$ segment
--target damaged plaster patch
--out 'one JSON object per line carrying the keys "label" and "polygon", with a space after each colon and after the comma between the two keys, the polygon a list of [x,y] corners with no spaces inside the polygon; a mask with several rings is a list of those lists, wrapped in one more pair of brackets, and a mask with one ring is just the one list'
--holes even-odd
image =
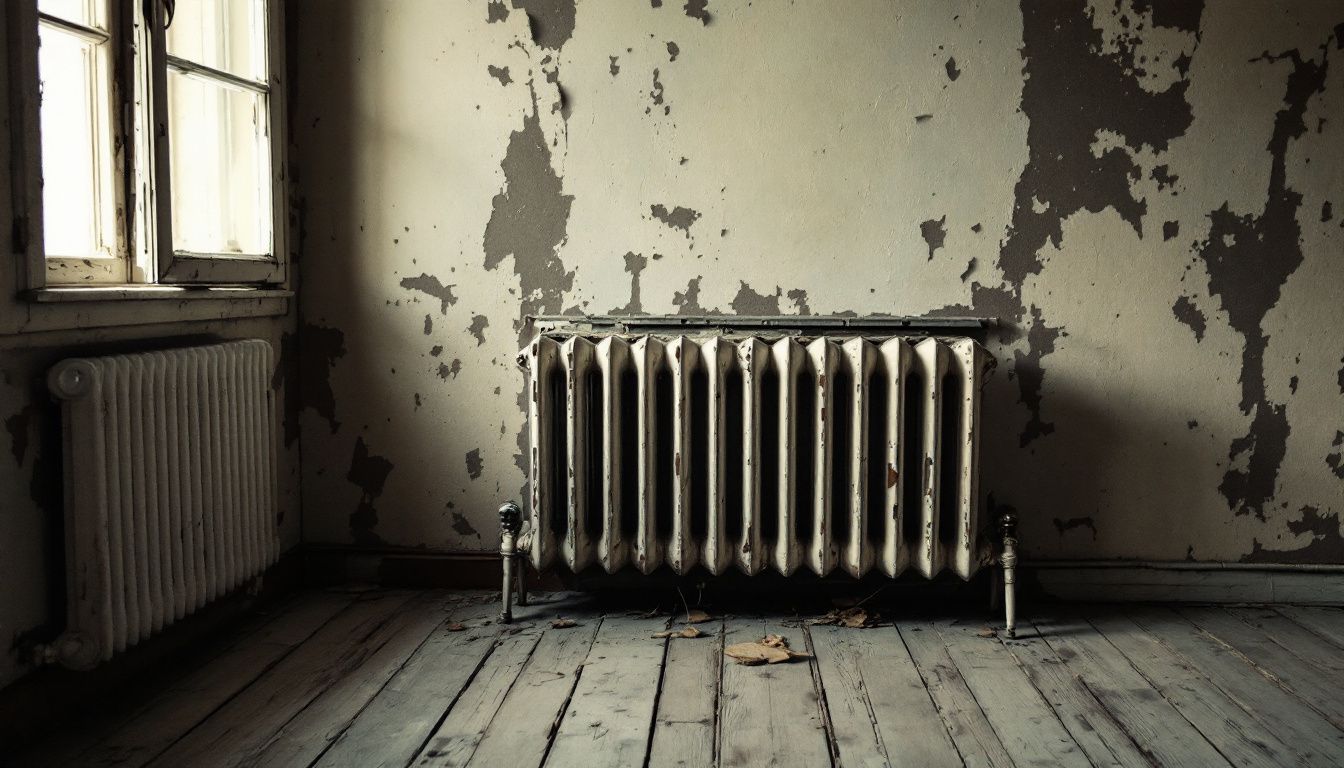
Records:
{"label": "damaged plaster patch", "polygon": [[611,76],[614,77],[618,75],[620,71],[620,67],[618,63],[618,56],[609,56],[609,71]]}
{"label": "damaged plaster patch", "polygon": [[423,272],[420,276],[404,278],[399,283],[402,288],[422,292],[440,301],[441,314],[446,314],[448,307],[456,303],[458,299],[451,291],[456,285],[445,285],[436,277]]}
{"label": "damaged plaster patch", "polygon": [[700,20],[703,25],[708,25],[711,17],[708,11],[708,0],[687,0],[684,6],[684,11],[687,17]]}
{"label": "damaged plaster patch", "polygon": [[453,511],[451,514],[453,522],[452,527],[455,532],[462,536],[477,536],[479,539],[479,533],[471,525],[465,516],[459,512]]}
{"label": "damaged plaster patch", "polygon": [[706,309],[699,304],[702,277],[698,276],[688,281],[686,292],[675,292],[672,301],[673,305],[678,307],[677,315],[697,315],[706,313]]}
{"label": "damaged plaster patch", "polygon": [[327,421],[333,434],[338,431],[340,424],[335,417],[335,397],[330,380],[330,374],[336,360],[346,353],[343,333],[338,329],[324,327],[304,322],[299,333],[299,343],[300,357],[303,362],[299,385],[301,393],[300,401],[304,408],[312,408]]}
{"label": "damaged plaster patch", "polygon": [[423,335],[431,335],[433,330],[433,324],[431,314],[426,314],[424,318],[423,331]]}
{"label": "damaged plaster patch", "polygon": [[1041,359],[1055,350],[1055,342],[1060,333],[1059,329],[1048,326],[1044,323],[1040,309],[1034,305],[1031,309],[1032,323],[1028,331],[1028,352],[1018,351],[1014,352],[1015,364],[1014,370],[1020,385],[1020,401],[1028,407],[1031,416],[1020,436],[1020,445],[1024,447],[1037,438],[1050,434],[1054,431],[1054,425],[1043,421],[1040,416],[1042,396],[1041,392],[1044,375]]}
{"label": "damaged plaster patch", "polygon": [[779,302],[783,291],[777,286],[773,295],[766,295],[755,292],[746,282],[741,281],[739,290],[731,305],[735,313],[742,315],[755,315],[759,316],[780,314]]}
{"label": "damaged plaster patch", "polygon": [[474,316],[468,329],[469,333],[476,338],[478,347],[485,343],[484,331],[489,325],[489,319],[484,315],[478,315]]}
{"label": "damaged plaster patch", "polygon": [[500,67],[492,65],[487,65],[487,70],[489,75],[499,81],[501,85],[509,85],[512,81],[508,66]]}
{"label": "damaged plaster patch", "polygon": [[1304,117],[1312,98],[1324,89],[1328,65],[1329,40],[1322,48],[1320,61],[1302,57],[1297,50],[1275,55],[1265,54],[1254,61],[1291,61],[1281,110],[1277,113],[1267,149],[1272,159],[1265,208],[1259,213],[1236,215],[1226,203],[1210,213],[1209,238],[1195,247],[1209,274],[1209,294],[1218,297],[1232,329],[1243,337],[1240,410],[1252,418],[1247,434],[1232,441],[1228,456],[1235,466],[1225,474],[1219,489],[1236,514],[1252,514],[1263,520],[1276,491],[1279,470],[1286,452],[1290,430],[1285,405],[1269,400],[1264,371],[1264,355],[1269,339],[1263,327],[1264,317],[1278,304],[1282,287],[1304,260],[1297,214],[1304,198],[1287,183],[1287,156],[1290,142],[1307,132]]}
{"label": "damaged plaster patch", "polygon": [[563,193],[562,181],[552,167],[550,150],[535,110],[525,117],[522,129],[512,132],[501,167],[505,177],[504,188],[492,199],[492,211],[483,236],[484,269],[495,270],[509,255],[514,257],[514,271],[520,278],[522,301],[521,315],[560,312],[562,295],[572,287],[574,272],[567,272],[558,255],[558,249],[565,239],[573,197]]}
{"label": "damaged plaster patch", "polygon": [[11,449],[16,465],[22,466],[25,460],[31,440],[31,425],[38,412],[37,406],[33,403],[28,403],[22,409],[5,419],[5,427],[10,437]]}
{"label": "damaged plaster patch", "polygon": [[357,438],[347,479],[361,489],[361,499],[356,509],[350,516],[349,522],[352,538],[357,544],[370,545],[382,544],[382,539],[373,531],[379,521],[374,503],[381,494],[388,476],[395,466],[388,459],[370,453],[362,436]]}
{"label": "damaged plaster patch", "polygon": [[1197,342],[1201,342],[1207,327],[1207,320],[1205,315],[1193,302],[1189,296],[1182,296],[1177,299],[1172,308],[1174,316],[1179,321],[1188,327],[1193,331]]}
{"label": "damaged plaster patch", "polygon": [[1171,240],[1179,235],[1179,221],[1165,221],[1163,225],[1163,242]]}
{"label": "damaged plaster patch", "polygon": [[465,461],[469,476],[473,480],[479,478],[483,471],[483,460],[479,449],[474,449],[465,455]]}
{"label": "damaged plaster patch", "polygon": [[666,44],[666,48],[669,55],[669,62],[675,62],[680,52],[678,45],[672,41],[668,41]]}
{"label": "damaged plaster patch", "polygon": [[1336,435],[1331,445],[1335,450],[1326,456],[1325,462],[1335,476],[1344,480],[1344,431],[1337,431]]}
{"label": "damaged plaster patch", "polygon": [[945,224],[946,220],[946,214],[939,219],[930,219],[923,221],[920,225],[921,235],[928,248],[928,260],[932,260],[935,251],[944,245],[946,234]]}
{"label": "damaged plaster patch", "polygon": [[1094,521],[1092,517],[1077,517],[1066,520],[1058,518],[1054,518],[1053,522],[1061,538],[1069,531],[1079,528],[1085,528],[1091,530],[1093,542],[1097,539],[1097,530]]}
{"label": "damaged plaster patch", "polygon": [[1263,562],[1282,563],[1337,563],[1344,560],[1344,538],[1341,534],[1338,514],[1326,516],[1316,507],[1307,505],[1300,508],[1301,519],[1287,521],[1288,531],[1295,536],[1310,535],[1311,539],[1305,546],[1290,550],[1266,549],[1258,539],[1252,541],[1252,552],[1241,558],[1242,562],[1255,563]]}
{"label": "damaged plaster patch", "polygon": [[686,237],[690,238],[690,228],[702,215],[696,210],[681,206],[676,206],[670,210],[663,204],[655,204],[650,207],[653,217],[669,227],[682,230]]}
{"label": "damaged plaster patch", "polygon": [[962,72],[957,66],[955,58],[949,57],[945,64],[945,68],[949,81],[956,81]]}
{"label": "damaged plaster patch", "polygon": [[507,20],[509,14],[509,10],[502,0],[490,0],[487,4],[487,23],[497,23]]}
{"label": "damaged plaster patch", "polygon": [[808,301],[808,295],[806,290],[802,289],[793,289],[787,292],[787,296],[794,304],[798,311],[797,314],[803,316],[811,315],[811,310]]}
{"label": "damaged plaster patch", "polygon": [[439,363],[437,370],[438,377],[444,380],[457,377],[461,369],[461,359],[454,358],[451,362],[451,365],[443,363]]}
{"label": "damaged plaster patch", "polygon": [[559,50],[572,36],[575,26],[575,0],[512,0],[513,8],[525,11],[528,19],[533,41],[544,48]]}
{"label": "damaged plaster patch", "polygon": [[664,87],[660,79],[660,69],[654,68],[652,75],[652,89],[649,93],[651,101],[651,106],[645,109],[645,113],[648,114],[652,112],[654,108],[662,106],[664,115],[670,114],[670,105],[665,105],[664,94]]}
{"label": "damaged plaster patch", "polygon": [[[1061,0],[1043,3],[1020,2],[1023,21],[1024,82],[1020,108],[1027,119],[1028,160],[1015,186],[1012,219],[997,262],[1003,275],[1006,316],[1021,322],[1026,312],[1021,293],[1026,280],[1044,269],[1041,251],[1048,243],[1061,247],[1063,221],[1077,213],[1113,210],[1142,237],[1146,202],[1131,186],[1143,174],[1133,156],[1142,149],[1165,153],[1171,140],[1184,134],[1194,118],[1186,98],[1187,82],[1182,80],[1156,92],[1143,88],[1137,76],[1142,69],[1131,38],[1120,38],[1108,51],[1099,29],[1094,25],[1087,0]],[[1038,308],[1033,306],[1027,353],[1016,352],[1020,399],[1031,413],[1021,439],[1023,446],[1054,429],[1041,420],[1042,358],[1054,350],[1054,341],[1062,329],[1047,327]],[[1179,20],[1183,26],[1193,17],[1197,23],[1203,3],[1192,0]],[[1098,136],[1108,137],[1104,146],[1099,146]],[[1198,42],[1192,31],[1187,44]]]}
{"label": "damaged plaster patch", "polygon": [[631,292],[630,299],[625,307],[613,309],[613,313],[638,314],[643,314],[641,291],[641,275],[648,263],[648,259],[640,254],[629,252],[624,257],[625,271],[631,275]]}

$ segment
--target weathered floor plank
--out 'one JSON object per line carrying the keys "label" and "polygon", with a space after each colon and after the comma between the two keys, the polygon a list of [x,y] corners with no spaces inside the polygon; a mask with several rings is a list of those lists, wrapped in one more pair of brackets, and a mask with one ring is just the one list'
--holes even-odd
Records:
{"label": "weathered floor plank", "polygon": [[1022,627],[1016,639],[1003,639],[1005,647],[1012,653],[1035,688],[1049,704],[1075,741],[1096,768],[1119,768],[1146,764],[1150,761],[1082,681],[1068,670],[1064,663],[1035,631],[1033,627]]}
{"label": "weathered floor plank", "polygon": [[1281,605],[1273,608],[1293,621],[1331,642],[1339,648],[1344,648],[1344,609],[1330,607]]}
{"label": "weathered floor plank", "polygon": [[[724,659],[719,717],[720,766],[803,766],[814,768],[831,764],[831,752],[817,693],[814,687],[809,663],[803,661],[757,666],[745,666]],[[725,621],[725,643],[754,642],[769,634],[777,634],[789,639],[790,647],[802,651],[805,646],[803,630],[762,619],[732,618]]]}
{"label": "weathered floor plank", "polygon": [[678,766],[705,766],[714,764],[714,740],[723,643],[723,625],[721,621],[697,626],[711,636],[696,638],[674,638],[669,641],[656,714],[648,764],[649,768],[668,768]]}
{"label": "weathered floor plank", "polygon": [[962,766],[962,761],[909,654],[897,635],[887,628],[855,629],[821,625],[809,627],[842,766]]}
{"label": "weathered floor plank", "polygon": [[[492,624],[481,625],[481,621],[494,613],[494,605],[461,604],[450,607],[448,624],[440,626],[373,698],[314,765],[320,768],[400,768],[409,764],[493,648],[500,628]],[[450,628],[453,621],[468,627],[459,631]]]}
{"label": "weathered floor plank", "polygon": [[305,595],[255,632],[246,636],[219,655],[171,685],[141,709],[116,726],[106,737],[72,760],[61,759],[34,763],[39,765],[126,766],[143,766],[194,728],[282,659],[293,652],[351,604],[349,594],[318,592]]}
{"label": "weathered floor plank", "polygon": [[479,745],[482,733],[497,713],[501,704],[536,648],[542,632],[534,627],[513,634],[502,635],[490,655],[414,759],[414,765],[422,768],[466,765]]}
{"label": "weathered floor plank", "polygon": [[1044,640],[1089,689],[1130,735],[1134,741],[1163,765],[1219,766],[1228,764],[1213,745],[1169,703],[1163,699],[1126,659],[1085,621],[1075,618],[1065,619],[1044,619],[1035,622],[1036,629]]}
{"label": "weathered floor plank", "polygon": [[665,621],[627,616],[608,616],[603,619],[567,709],[561,719],[545,763],[558,768],[578,768],[595,765],[642,765],[648,752],[658,689],[667,640],[653,638],[652,634],[665,627]]}
{"label": "weathered floor plank", "polygon": [[1134,668],[1174,707],[1209,740],[1228,761],[1237,766],[1310,765],[1309,761],[1258,721],[1251,717],[1185,659],[1176,655],[1154,637],[1124,617],[1100,615],[1092,618],[1091,623],[1116,648],[1128,658]]}
{"label": "weathered floor plank", "polygon": [[1262,631],[1231,615],[1221,608],[1181,608],[1179,613],[1253,663],[1256,667],[1304,700],[1338,727],[1344,728],[1344,697],[1340,697],[1340,686],[1338,680],[1326,670],[1317,667],[1288,652]]}
{"label": "weathered floor plank", "polygon": [[1281,647],[1314,667],[1322,674],[1332,677],[1339,685],[1344,686],[1344,655],[1338,646],[1272,609],[1262,608],[1230,607],[1225,610],[1268,636]]}
{"label": "weathered floor plank", "polygon": [[1017,766],[1072,766],[1078,768],[1089,768],[1090,762],[1045,700],[1039,694],[1011,654],[996,637],[981,636],[984,623],[979,621],[971,623],[941,620],[925,624],[924,629],[940,635],[949,655],[1003,746]]}
{"label": "weathered floor plank", "polygon": [[305,643],[226,703],[157,758],[150,764],[164,768],[188,765],[201,768],[239,765],[292,717],[335,681],[359,665],[399,629],[395,621],[398,611],[414,597],[414,593],[378,593],[357,601],[327,624]]}
{"label": "weathered floor plank", "polygon": [[568,702],[583,663],[587,658],[601,621],[596,614],[581,618],[579,627],[545,632],[528,662],[488,726],[468,764],[486,767],[501,765],[539,766],[544,758],[554,732]]}
{"label": "weathered floor plank", "polygon": [[1304,702],[1258,672],[1246,659],[1168,608],[1146,607],[1126,609],[1126,616],[1186,659],[1253,718],[1260,722],[1316,765],[1344,765],[1344,733]]}
{"label": "weathered floor plank", "polygon": [[975,768],[982,766],[1013,766],[1012,760],[947,651],[939,633],[914,621],[898,621],[897,626],[900,636],[904,641],[966,767]]}

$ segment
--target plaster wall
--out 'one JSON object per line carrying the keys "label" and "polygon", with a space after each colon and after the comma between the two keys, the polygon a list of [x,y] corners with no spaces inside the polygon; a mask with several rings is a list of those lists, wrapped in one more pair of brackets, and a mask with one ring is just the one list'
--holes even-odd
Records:
{"label": "plaster wall", "polygon": [[1344,5],[1316,2],[814,2],[493,0],[489,2],[293,0],[294,125],[305,273],[301,304],[304,539],[315,543],[453,551],[494,549],[498,502],[522,495],[520,373],[514,362],[528,312],[977,315],[1002,321],[990,344],[999,364],[987,391],[982,484],[988,506],[1019,511],[1029,558],[1344,563],[1340,516],[1344,509],[1344,261]]}

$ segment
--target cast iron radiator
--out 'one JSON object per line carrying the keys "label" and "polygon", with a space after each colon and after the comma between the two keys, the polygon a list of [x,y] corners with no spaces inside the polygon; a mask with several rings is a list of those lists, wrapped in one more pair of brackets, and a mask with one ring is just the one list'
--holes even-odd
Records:
{"label": "cast iron radiator", "polygon": [[45,649],[49,660],[85,669],[126,649],[261,574],[278,556],[278,545],[271,345],[259,339],[211,345],[135,354],[63,360],[49,371],[48,387],[61,402],[64,449],[67,629],[57,642]]}
{"label": "cast iron radiator", "polygon": [[[557,330],[539,334],[518,356],[528,376],[530,502],[524,526],[520,509],[511,503],[501,508],[506,571],[517,551],[539,570],[561,566],[576,573],[594,566],[613,572],[629,566],[647,574],[664,565],[680,575],[699,565],[715,576],[733,568],[753,575],[769,568],[787,576],[803,568],[822,577],[838,569],[857,578],[875,570],[893,578],[911,569],[929,579],[948,570],[966,580],[995,559],[977,499],[981,388],[990,356],[973,338],[825,333],[677,333],[640,334]],[[505,574],[505,619],[509,617],[512,576]]]}

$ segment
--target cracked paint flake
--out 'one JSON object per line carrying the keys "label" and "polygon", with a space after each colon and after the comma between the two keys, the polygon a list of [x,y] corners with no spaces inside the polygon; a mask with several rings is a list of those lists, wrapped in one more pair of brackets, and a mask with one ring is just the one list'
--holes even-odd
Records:
{"label": "cracked paint flake", "polygon": [[733,311],[740,315],[752,315],[761,316],[781,314],[779,306],[780,298],[783,294],[782,290],[777,286],[773,295],[767,295],[755,292],[745,281],[740,281],[740,288],[732,303]]}
{"label": "cracked paint flake", "polygon": [[576,13],[575,0],[512,0],[513,8],[526,12],[533,42],[542,47],[552,50],[559,50],[570,38],[574,32],[576,21]]}
{"label": "cracked paint flake", "polygon": [[1202,341],[1207,327],[1207,320],[1204,313],[1194,304],[1190,297],[1183,295],[1177,299],[1172,308],[1173,313],[1177,320],[1191,329],[1197,342]]}
{"label": "cracked paint flake", "polygon": [[304,408],[312,408],[327,422],[333,435],[341,425],[336,419],[336,399],[330,379],[330,374],[336,360],[345,355],[344,334],[339,330],[304,322],[299,331],[299,347],[303,373],[299,380],[301,394],[300,401]]}
{"label": "cracked paint flake", "polygon": [[1286,453],[1290,428],[1285,405],[1269,399],[1263,359],[1270,338],[1264,328],[1264,318],[1278,303],[1283,285],[1302,263],[1301,229],[1296,216],[1304,198],[1287,183],[1287,156],[1291,142],[1306,133],[1304,116],[1311,100],[1325,88],[1330,39],[1320,49],[1320,60],[1302,56],[1298,50],[1263,55],[1254,60],[1269,63],[1285,61],[1293,65],[1286,79],[1282,108],[1277,113],[1267,147],[1271,162],[1265,206],[1260,213],[1235,214],[1226,203],[1209,213],[1210,228],[1208,239],[1197,245],[1196,252],[1208,271],[1210,295],[1217,297],[1232,329],[1242,336],[1240,410],[1252,418],[1246,435],[1233,440],[1227,456],[1235,465],[1226,472],[1219,489],[1235,514],[1252,514],[1262,521],[1277,490],[1278,473]]}
{"label": "cracked paint flake", "polygon": [[439,301],[441,313],[446,315],[448,307],[455,304],[458,299],[453,293],[454,284],[445,286],[437,277],[422,272],[418,277],[411,277],[403,278],[399,284],[402,288],[421,292]]}
{"label": "cracked paint flake", "polygon": [[346,479],[357,486],[361,492],[360,501],[349,519],[351,537],[357,544],[370,545],[382,544],[382,539],[374,530],[378,523],[378,516],[374,504],[383,491],[386,481],[394,466],[390,461],[383,457],[371,453],[362,436],[357,438]]}
{"label": "cracked paint flake", "polygon": [[506,86],[513,82],[508,66],[500,67],[493,65],[487,65],[487,71],[489,75],[495,79],[502,85]]}
{"label": "cracked paint flake", "polygon": [[478,314],[473,316],[470,326],[468,327],[468,331],[477,341],[477,347],[486,343],[485,330],[489,325],[489,319],[484,315]]}
{"label": "cracked paint flake", "polygon": [[947,217],[945,215],[938,219],[930,219],[923,221],[920,225],[920,233],[928,248],[928,260],[932,260],[936,250],[943,247],[946,236],[945,222]]}
{"label": "cracked paint flake", "polygon": [[613,313],[624,314],[643,314],[641,291],[641,275],[648,263],[648,259],[642,255],[631,252],[627,252],[624,257],[625,271],[631,275],[631,287],[630,298],[625,307],[613,309]]}
{"label": "cracked paint flake", "polygon": [[469,477],[474,480],[479,478],[483,472],[484,464],[481,454],[480,449],[474,449],[465,455],[465,461]]}
{"label": "cracked paint flake", "polygon": [[690,236],[690,227],[702,216],[698,211],[684,206],[675,206],[670,210],[664,204],[654,204],[650,206],[651,215],[656,219],[669,227],[681,230],[688,239]]}
{"label": "cracked paint flake", "polygon": [[709,25],[711,17],[708,8],[709,0],[687,0],[683,8],[687,17],[701,21],[703,25]]}

